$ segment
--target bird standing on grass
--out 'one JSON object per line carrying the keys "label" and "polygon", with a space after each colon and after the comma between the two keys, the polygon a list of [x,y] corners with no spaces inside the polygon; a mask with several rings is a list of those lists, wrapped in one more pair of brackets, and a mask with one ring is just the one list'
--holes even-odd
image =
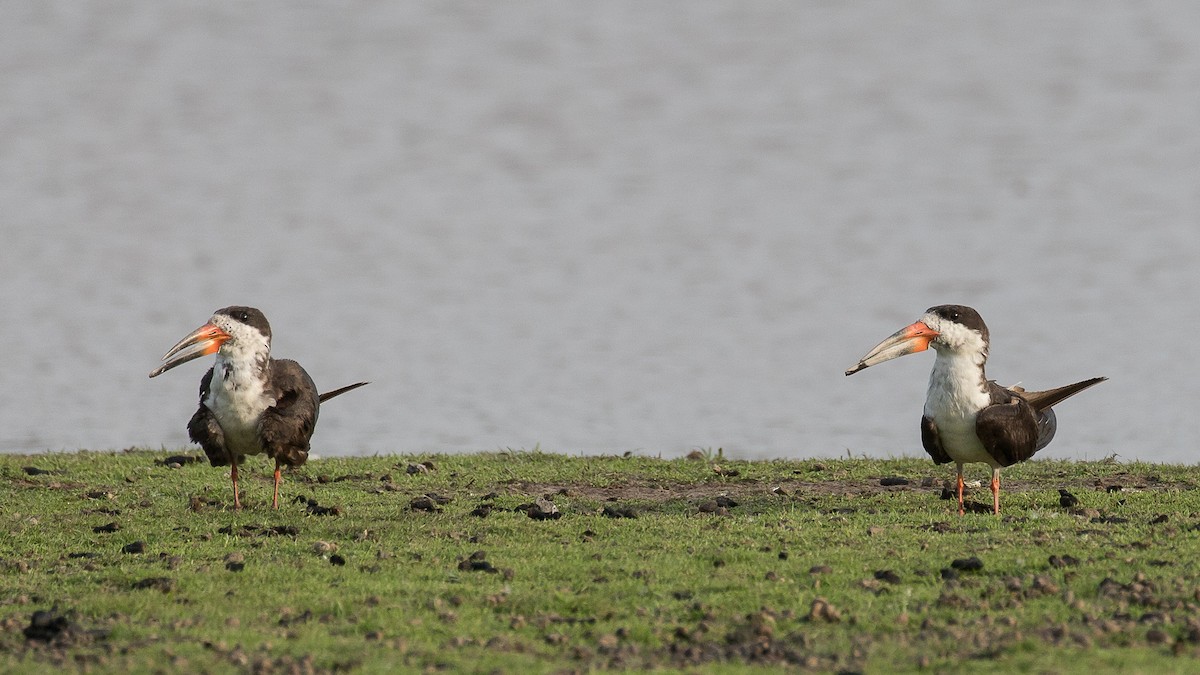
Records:
{"label": "bird standing on grass", "polygon": [[275,460],[273,508],[278,508],[281,465],[298,466],[306,462],[321,402],[366,384],[361,382],[319,395],[309,374],[296,361],[270,358],[271,329],[263,313],[253,307],[231,306],[216,311],[208,322],[182,339],[163,356],[163,364],[149,374],[151,378],[179,365],[205,355],[216,354],[215,363],[201,380],[199,407],[187,426],[191,440],[202,446],[212,466],[230,465],[235,508],[241,508],[238,486],[238,466],[245,456],[263,454]]}
{"label": "bird standing on grass", "polygon": [[977,311],[963,305],[942,305],[931,308],[916,322],[894,333],[874,348],[844,374],[848,376],[873,365],[932,347],[937,353],[930,379],[921,425],[922,445],[937,464],[955,462],[957,467],[957,495],[960,515],[964,513],[963,492],[963,464],[976,462],[987,463],[992,467],[991,489],[995,514],[999,515],[1000,469],[1030,458],[1050,442],[1056,431],[1056,418],[1051,406],[1108,378],[1097,377],[1047,391],[1029,392],[1017,386],[1006,388],[986,379],[984,370],[989,348],[989,331]]}

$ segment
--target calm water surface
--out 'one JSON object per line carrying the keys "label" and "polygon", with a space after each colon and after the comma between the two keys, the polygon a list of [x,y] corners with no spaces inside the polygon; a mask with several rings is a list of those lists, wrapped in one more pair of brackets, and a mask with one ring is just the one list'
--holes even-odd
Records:
{"label": "calm water surface", "polygon": [[993,332],[990,377],[1038,389],[1105,374],[1111,381],[1059,406],[1059,434],[1045,456],[1194,462],[1200,442],[1195,362],[1200,272],[1200,3],[741,3],[735,2],[307,3],[11,2],[0,25],[0,305],[6,358],[0,394],[0,450],[12,452],[186,445],[184,426],[195,407],[200,361],[148,380],[162,353],[219,307],[234,303],[260,306],[273,323],[276,355],[298,359],[324,390],[364,378],[374,384],[324,406],[313,449],[323,455],[534,448],[572,453],[637,452],[667,456],[718,446],[742,458],[921,454],[918,424],[932,354],[915,355],[845,379],[842,372],[870,347],[935,303],[958,302],[978,307]]}

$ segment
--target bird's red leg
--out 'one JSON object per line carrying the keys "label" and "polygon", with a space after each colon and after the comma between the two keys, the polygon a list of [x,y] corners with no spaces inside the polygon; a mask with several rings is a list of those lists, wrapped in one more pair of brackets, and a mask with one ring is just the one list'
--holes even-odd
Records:
{"label": "bird's red leg", "polygon": [[999,469],[994,469],[991,484],[991,488],[994,500],[994,514],[998,516],[1000,513],[1000,502],[999,498],[1000,488],[1000,484]]}
{"label": "bird's red leg", "polygon": [[273,508],[277,510],[278,509],[279,487],[281,479],[281,471],[279,461],[276,460],[274,475],[274,485]]}
{"label": "bird's red leg", "polygon": [[957,493],[959,512],[960,517],[965,514],[964,503],[964,481],[961,464],[959,465],[957,475]]}
{"label": "bird's red leg", "polygon": [[231,477],[234,494],[235,509],[241,509],[238,486],[238,482],[237,459],[234,455],[231,459]]}

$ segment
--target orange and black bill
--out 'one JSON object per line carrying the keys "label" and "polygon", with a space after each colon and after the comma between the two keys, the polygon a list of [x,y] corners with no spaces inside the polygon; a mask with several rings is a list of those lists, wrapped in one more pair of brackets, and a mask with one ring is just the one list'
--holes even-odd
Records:
{"label": "orange and black bill", "polygon": [[217,352],[225,341],[230,340],[230,335],[213,324],[209,323],[197,329],[182,339],[162,357],[163,364],[148,375],[152,378],[188,361]]}
{"label": "orange and black bill", "polygon": [[896,332],[880,343],[859,360],[857,364],[846,371],[845,375],[849,376],[868,367],[902,356],[926,350],[929,343],[940,334],[922,322],[918,321]]}

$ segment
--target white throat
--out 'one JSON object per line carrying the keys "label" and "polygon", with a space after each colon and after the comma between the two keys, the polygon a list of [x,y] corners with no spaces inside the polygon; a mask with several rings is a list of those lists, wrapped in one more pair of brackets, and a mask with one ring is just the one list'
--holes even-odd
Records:
{"label": "white throat", "polygon": [[991,404],[990,396],[986,389],[983,362],[986,358],[981,351],[968,351],[939,348],[930,379],[923,415],[935,421],[943,448],[952,459],[959,463],[978,462],[995,463],[977,437],[975,423],[978,412]]}
{"label": "white throat", "polygon": [[930,377],[924,414],[936,418],[949,415],[973,418],[978,411],[990,404],[990,397],[985,388],[984,372],[979,354],[959,351],[939,350]]}

